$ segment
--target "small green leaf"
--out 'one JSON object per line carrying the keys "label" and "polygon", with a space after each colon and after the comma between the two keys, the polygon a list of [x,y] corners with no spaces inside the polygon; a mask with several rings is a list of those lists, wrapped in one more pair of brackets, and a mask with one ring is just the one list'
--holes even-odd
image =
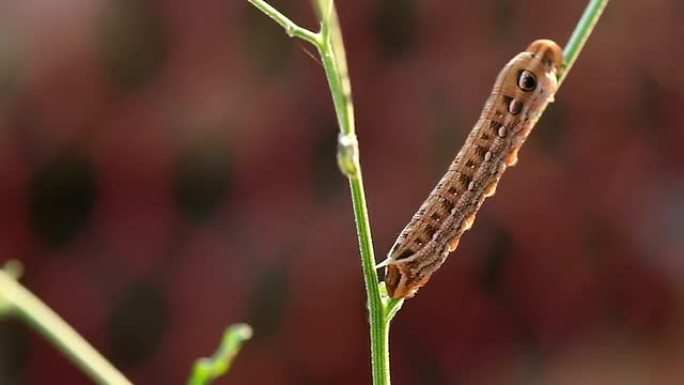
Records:
{"label": "small green leaf", "polygon": [[190,378],[188,382],[189,385],[203,385],[208,384],[218,377],[227,373],[233,360],[238,353],[243,343],[251,338],[253,332],[251,327],[246,324],[235,324],[228,327],[224,333],[221,344],[216,352],[211,357],[198,359],[195,364]]}
{"label": "small green leaf", "polygon": [[386,286],[386,283],[383,281],[378,284],[379,290],[383,308],[384,322],[389,323],[401,308],[404,302],[404,298],[393,298],[389,297]]}

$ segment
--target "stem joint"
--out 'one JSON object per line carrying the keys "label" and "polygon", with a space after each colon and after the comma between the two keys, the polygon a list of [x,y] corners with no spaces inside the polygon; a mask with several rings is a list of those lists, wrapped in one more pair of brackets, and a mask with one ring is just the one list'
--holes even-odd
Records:
{"label": "stem joint", "polygon": [[359,166],[359,160],[358,139],[354,133],[340,133],[338,137],[337,159],[338,165],[343,174],[349,178],[355,178],[358,176]]}

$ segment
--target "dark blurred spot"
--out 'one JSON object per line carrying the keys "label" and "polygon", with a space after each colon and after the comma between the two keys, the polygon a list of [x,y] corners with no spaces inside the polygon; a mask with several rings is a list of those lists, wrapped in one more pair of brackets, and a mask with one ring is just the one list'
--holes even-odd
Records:
{"label": "dark blurred spot", "polygon": [[176,201],[184,215],[196,220],[202,220],[208,218],[226,196],[229,189],[232,176],[230,166],[229,148],[222,142],[217,140],[215,141],[207,141],[188,149],[180,158],[177,164],[174,193]]}
{"label": "dark blurred spot", "polygon": [[649,128],[643,131],[643,136],[651,141],[652,145],[656,146],[662,156],[666,156],[672,152],[668,149],[668,131],[671,125],[667,123],[672,113],[681,103],[671,103],[671,101],[680,100],[679,96],[669,91],[668,88],[656,80],[652,74],[646,70],[641,72],[640,81],[640,86],[641,106],[639,119],[643,121],[643,126]]}
{"label": "dark blurred spot", "polygon": [[396,340],[399,349],[408,353],[411,358],[411,370],[408,374],[414,379],[410,383],[425,385],[438,385],[450,383],[447,376],[442,367],[442,359],[433,353],[434,350],[424,344],[426,343],[415,336],[410,336],[403,334],[401,339]]}
{"label": "dark blurred spot", "polygon": [[6,96],[10,94],[16,85],[19,77],[16,51],[10,42],[10,37],[4,33],[0,33],[0,101],[3,101]]}
{"label": "dark blurred spot", "polygon": [[529,322],[524,311],[517,306],[516,301],[512,301],[508,292],[502,288],[503,278],[507,264],[512,263],[516,263],[510,260],[509,253],[513,246],[513,243],[509,232],[504,228],[492,222],[488,222],[489,226],[487,228],[490,235],[488,242],[489,248],[485,251],[481,280],[483,290],[488,293],[495,300],[508,316],[508,322],[515,326],[519,334],[520,339],[519,343],[523,346],[525,351],[532,357],[538,357],[539,345],[537,336],[533,326]]}
{"label": "dark blurred spot", "polygon": [[29,354],[28,341],[28,337],[25,328],[21,326],[18,322],[10,322],[3,320],[0,324],[0,384],[14,384],[26,366]]}
{"label": "dark blurred spot", "polygon": [[494,293],[499,292],[502,272],[507,261],[507,256],[511,246],[511,239],[509,233],[504,229],[496,225],[492,225],[489,232],[490,236],[489,246],[486,252],[484,259],[481,280],[483,286],[489,293]]}
{"label": "dark blurred spot", "polygon": [[412,249],[408,248],[395,258],[392,259],[396,261],[402,261],[400,260],[406,259],[412,256],[416,252]]}
{"label": "dark blurred spot", "polygon": [[641,110],[642,118],[657,125],[658,122],[653,119],[657,119],[660,114],[660,108],[662,100],[662,86],[655,80],[651,74],[646,71],[642,71],[640,78],[640,91],[639,95],[641,95]]}
{"label": "dark blurred spot", "polygon": [[515,4],[513,0],[494,0],[493,4],[494,6],[494,23],[498,37],[503,40],[511,40],[512,37],[510,33],[512,29],[512,22],[516,16],[514,13],[515,9]]}
{"label": "dark blurred spot", "polygon": [[[249,305],[247,317],[247,323],[251,325],[255,332],[254,341],[266,341],[274,337],[281,329],[287,301],[289,297],[289,288],[286,265],[285,263],[279,263],[270,267],[259,280],[250,296],[248,303]],[[287,256],[283,256],[283,260],[287,259]]]}
{"label": "dark blurred spot", "polygon": [[324,203],[335,197],[342,187],[340,183],[341,179],[336,157],[337,135],[338,135],[337,128],[333,120],[324,120],[325,123],[319,125],[316,131],[318,133],[313,153],[313,158],[310,164],[313,169],[313,179],[315,195],[319,202]]}
{"label": "dark blurred spot", "polygon": [[139,365],[157,350],[165,334],[168,318],[167,306],[159,291],[148,282],[139,282],[128,289],[118,301],[108,321],[108,334],[112,360],[119,366],[124,368]]}
{"label": "dark blurred spot", "polygon": [[613,237],[609,226],[603,221],[595,217],[585,218],[584,224],[582,227],[584,235],[584,250],[589,262],[596,265],[600,265],[601,261],[601,257],[606,252],[607,244]]}
{"label": "dark blurred spot", "polygon": [[119,0],[111,2],[103,17],[101,24],[102,42],[101,52],[103,64],[113,81],[126,88],[139,86],[145,83],[158,72],[166,56],[166,42],[164,33],[163,16],[154,3],[147,0]]}
{"label": "dark blurred spot", "polygon": [[376,34],[381,48],[385,54],[390,57],[398,57],[408,52],[413,46],[415,42],[418,21],[415,1],[409,0],[380,0],[375,11],[375,22]]}
{"label": "dark blurred spot", "polygon": [[606,312],[611,321],[617,324],[623,323],[626,318],[626,310],[622,304],[620,289],[615,277],[617,271],[612,265],[613,261],[605,257],[611,255],[614,242],[619,242],[610,225],[606,221],[594,216],[584,218],[583,229],[583,239],[584,253],[588,261],[594,269],[601,282],[602,295],[609,299],[607,302]]}
{"label": "dark blurred spot", "polygon": [[32,181],[30,194],[31,200],[30,210],[31,224],[34,231],[41,240],[51,247],[58,247],[70,239],[79,230],[85,225],[91,213],[95,198],[95,172],[89,160],[78,151],[68,150],[59,154],[52,159],[41,169],[36,172]]}
{"label": "dark blurred spot", "polygon": [[[424,351],[422,354],[413,356],[413,362],[417,372],[416,381],[415,383],[419,383],[423,385],[440,385],[449,383],[447,375],[442,368],[440,364],[440,360],[433,354]],[[421,357],[416,361],[415,357]]]}
{"label": "dark blurred spot", "polygon": [[[293,48],[293,39],[289,38],[282,27],[276,23],[271,19],[253,7],[243,7],[246,13],[245,22],[243,30],[243,35],[246,41],[244,45],[247,50],[246,55],[250,61],[250,67],[258,69],[262,76],[278,76],[285,67],[282,63],[286,63],[290,53]],[[283,1],[278,3],[278,8],[281,13],[291,16],[290,7],[288,2]]]}
{"label": "dark blurred spot", "polygon": [[[449,97],[443,88],[435,87],[430,87],[429,94],[431,113],[434,118],[436,129],[430,153],[433,157],[431,170],[434,171],[433,179],[438,179],[443,173],[445,168],[453,159],[459,149],[461,144],[464,143],[471,126],[463,122],[462,115],[458,108]],[[469,124],[473,125],[474,121]]]}
{"label": "dark blurred spot", "polygon": [[[549,106],[540,119],[532,134],[540,139],[546,153],[560,160],[562,159],[563,140],[567,132],[567,109],[565,105],[562,101],[557,101]],[[524,148],[522,155],[524,158]]]}

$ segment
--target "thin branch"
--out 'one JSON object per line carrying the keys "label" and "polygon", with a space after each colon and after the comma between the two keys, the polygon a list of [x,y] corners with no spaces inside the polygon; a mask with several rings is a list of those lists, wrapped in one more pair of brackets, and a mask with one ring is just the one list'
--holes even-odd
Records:
{"label": "thin branch", "polygon": [[565,79],[573,66],[595,26],[607,5],[609,0],[590,0],[574,31],[565,46],[564,51],[564,55],[565,63],[564,68],[559,78],[559,87]]}
{"label": "thin branch", "polygon": [[322,45],[320,51],[333,101],[340,131],[338,141],[338,163],[342,172],[348,177],[362,265],[369,317],[371,340],[371,362],[373,382],[376,385],[390,385],[389,335],[390,319],[387,315],[384,301],[380,291],[375,263],[374,250],[359,154],[359,146],[355,131],[355,121],[351,85],[342,34],[336,9],[333,0],[314,0],[321,22]]}
{"label": "thin branch", "polygon": [[38,298],[24,287],[9,273],[5,269],[0,269],[0,309],[10,314],[15,314],[24,320],[36,330],[49,340],[68,357],[95,382],[99,384],[116,385],[131,385],[131,383],[70,326]]}
{"label": "thin branch", "polygon": [[295,23],[276,9],[264,1],[260,0],[247,0],[253,5],[275,21],[284,28],[287,35],[291,37],[296,37],[309,42],[315,46],[320,48],[321,42],[320,35],[305,28],[301,27]]}

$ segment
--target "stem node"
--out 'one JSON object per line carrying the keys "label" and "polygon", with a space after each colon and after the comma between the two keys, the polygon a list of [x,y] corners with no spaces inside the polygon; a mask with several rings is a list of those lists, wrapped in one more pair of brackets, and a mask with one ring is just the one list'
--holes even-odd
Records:
{"label": "stem node", "polygon": [[340,133],[338,137],[337,159],[339,167],[343,174],[349,178],[354,178],[358,175],[359,163],[358,139],[354,133],[348,133],[346,134]]}

